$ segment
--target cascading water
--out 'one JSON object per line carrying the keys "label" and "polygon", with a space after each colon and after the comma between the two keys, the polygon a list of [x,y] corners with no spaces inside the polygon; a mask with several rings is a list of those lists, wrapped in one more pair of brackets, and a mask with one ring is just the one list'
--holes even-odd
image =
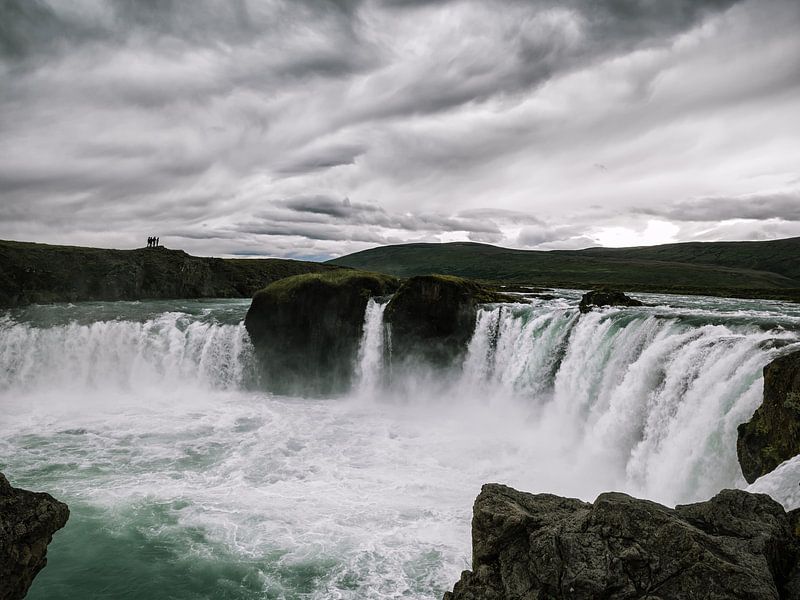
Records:
{"label": "cascading water", "polygon": [[366,307],[363,334],[357,359],[356,390],[357,394],[364,397],[374,396],[378,391],[384,379],[384,373],[385,363],[384,354],[385,336],[383,315],[387,304],[370,298]]}
{"label": "cascading water", "polygon": [[[575,294],[563,299],[481,309],[463,364],[447,381],[426,391],[424,382],[400,403],[387,385],[388,343],[381,302],[369,302],[351,398],[321,399],[278,397],[258,390],[252,377],[250,343],[241,324],[247,301],[104,303],[34,307],[0,316],[0,467],[18,486],[47,490],[70,503],[73,518],[51,545],[48,565],[31,590],[29,598],[307,598],[320,599],[438,598],[468,565],[471,503],[484,481],[499,481],[519,488],[593,499],[601,490],[616,489],[670,503],[704,499],[723,487],[744,486],[735,459],[736,425],[746,420],[761,400],[761,368],[775,356],[796,347],[800,339],[800,308],[778,303],[658,296],[643,298],[655,306],[578,314]],[[798,504],[795,460],[753,485],[791,506]]]}
{"label": "cascading water", "polygon": [[229,389],[243,386],[248,373],[251,349],[243,324],[236,325],[197,321],[179,313],[166,313],[143,322],[121,321],[101,321],[83,324],[75,322],[44,328],[8,321],[0,323],[0,390],[29,390],[39,388],[51,388],[81,390],[87,388],[103,389],[114,388],[130,389],[142,386],[176,387],[200,381],[206,386]]}

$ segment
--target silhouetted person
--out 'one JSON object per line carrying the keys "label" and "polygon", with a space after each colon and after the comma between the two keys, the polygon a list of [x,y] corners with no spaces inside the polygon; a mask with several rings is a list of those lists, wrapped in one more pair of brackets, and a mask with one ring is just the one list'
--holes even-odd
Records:
{"label": "silhouetted person", "polygon": [[156,247],[160,246],[159,245],[159,239],[161,238],[157,237],[156,236],[155,243]]}
{"label": "silhouetted person", "polygon": [[152,245],[152,237],[148,237],[147,240],[147,246],[149,249]]}

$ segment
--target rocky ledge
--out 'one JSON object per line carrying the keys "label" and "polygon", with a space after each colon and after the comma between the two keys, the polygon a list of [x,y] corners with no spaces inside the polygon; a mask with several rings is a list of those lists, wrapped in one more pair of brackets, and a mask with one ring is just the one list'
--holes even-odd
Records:
{"label": "rocky ledge", "polygon": [[593,307],[614,306],[634,307],[644,305],[641,301],[632,298],[620,291],[603,288],[586,292],[582,297],[579,306],[580,313],[588,313]]}
{"label": "rocky ledge", "polygon": [[778,358],[764,368],[764,383],[763,402],[748,423],[741,424],[738,429],[737,451],[744,478],[752,484],[758,477],[770,472],[783,462],[800,454],[800,352],[796,352]]}
{"label": "rocky ledge", "polygon": [[528,600],[559,599],[582,600],[753,599],[800,600],[800,510],[788,513],[769,496],[725,489],[709,501],[670,508],[620,493],[602,493],[592,504],[552,495],[523,493],[499,484],[486,484],[476,500],[472,525],[473,548],[472,571],[465,571],[445,600]]}
{"label": "rocky ledge", "polygon": [[69,516],[69,510],[67,505],[56,500],[48,494],[32,492],[13,488],[3,474],[0,472],[0,600],[14,600],[24,598],[34,578],[46,565],[46,551],[54,533],[65,525]]}

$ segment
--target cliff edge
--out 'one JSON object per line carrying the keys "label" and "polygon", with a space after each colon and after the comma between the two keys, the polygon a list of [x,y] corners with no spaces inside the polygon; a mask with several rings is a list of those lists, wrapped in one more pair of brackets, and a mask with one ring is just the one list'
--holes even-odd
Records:
{"label": "cliff edge", "polygon": [[48,245],[23,242],[0,241],[0,308],[11,308],[33,303],[69,302],[95,300],[99,301],[226,297],[250,297],[259,289],[279,279],[303,273],[331,271],[334,267],[317,263],[279,259],[226,259],[192,256],[180,250],[172,250],[164,247],[124,250]]}

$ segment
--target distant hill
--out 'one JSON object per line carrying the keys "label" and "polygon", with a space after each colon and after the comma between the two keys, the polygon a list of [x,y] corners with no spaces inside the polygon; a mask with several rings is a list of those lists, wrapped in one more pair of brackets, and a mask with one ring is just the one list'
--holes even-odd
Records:
{"label": "distant hill", "polygon": [[293,275],[335,269],[339,267],[312,262],[277,259],[227,259],[195,257],[180,250],[173,250],[162,247],[121,250],[39,244],[23,242],[0,241],[0,308],[36,303],[90,300],[126,300],[171,298],[250,297],[257,291],[273,281]]}
{"label": "distant hill", "polygon": [[433,273],[448,274],[494,282],[550,287],[570,287],[582,289],[600,286],[612,286],[634,291],[667,292],[800,300],[800,237],[775,241],[684,243],[647,247],[623,248],[595,248],[573,251],[534,251],[507,249],[485,244],[463,242],[440,244],[421,243],[379,247],[331,260],[329,264],[381,272],[402,277]]}

